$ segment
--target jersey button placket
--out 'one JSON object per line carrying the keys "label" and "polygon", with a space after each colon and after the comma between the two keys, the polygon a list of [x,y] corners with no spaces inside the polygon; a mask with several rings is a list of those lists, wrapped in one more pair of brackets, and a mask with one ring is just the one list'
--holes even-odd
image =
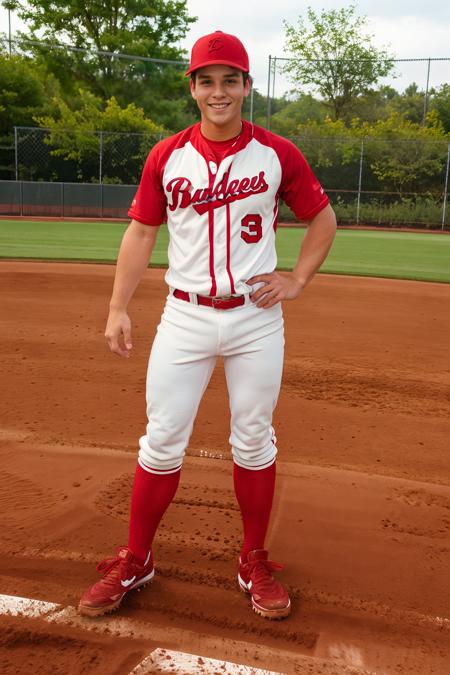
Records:
{"label": "jersey button placket", "polygon": [[[210,272],[211,282],[210,295],[217,295],[217,286],[215,272],[215,244],[214,240],[215,232],[215,217],[214,208],[209,203],[208,214],[209,239],[210,253]],[[211,166],[216,167],[215,157],[210,153],[207,158],[208,178],[208,186],[210,193],[212,190],[214,185],[216,173],[211,172]]]}

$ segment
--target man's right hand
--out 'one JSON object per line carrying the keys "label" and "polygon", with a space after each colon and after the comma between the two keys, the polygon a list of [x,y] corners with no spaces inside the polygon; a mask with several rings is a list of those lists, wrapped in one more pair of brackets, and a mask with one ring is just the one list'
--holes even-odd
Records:
{"label": "man's right hand", "polygon": [[109,314],[105,331],[105,336],[112,352],[124,358],[129,358],[132,347],[131,332],[131,322],[127,313],[124,311],[115,310],[111,309]]}

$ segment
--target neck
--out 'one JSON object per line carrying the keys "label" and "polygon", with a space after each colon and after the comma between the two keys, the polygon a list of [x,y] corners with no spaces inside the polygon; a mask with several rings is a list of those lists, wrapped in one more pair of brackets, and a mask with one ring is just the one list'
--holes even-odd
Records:
{"label": "neck", "polygon": [[203,136],[208,139],[214,141],[224,141],[232,139],[239,135],[242,129],[242,121],[239,119],[228,125],[222,126],[215,125],[207,120],[201,120],[201,131]]}

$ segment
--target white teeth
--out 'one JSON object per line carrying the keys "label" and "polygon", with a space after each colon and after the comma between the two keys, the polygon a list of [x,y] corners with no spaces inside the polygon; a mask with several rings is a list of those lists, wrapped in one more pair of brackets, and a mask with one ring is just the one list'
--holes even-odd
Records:
{"label": "white teeth", "polygon": [[227,107],[228,104],[226,103],[222,104],[210,104],[211,107],[218,109],[222,109],[226,107]]}

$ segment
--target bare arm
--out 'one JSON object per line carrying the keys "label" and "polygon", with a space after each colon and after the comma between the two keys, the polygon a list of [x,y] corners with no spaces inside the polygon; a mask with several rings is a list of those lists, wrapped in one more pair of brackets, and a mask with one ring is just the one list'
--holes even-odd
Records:
{"label": "bare arm", "polygon": [[292,272],[281,274],[275,271],[269,274],[256,275],[246,282],[252,284],[264,281],[264,286],[255,291],[250,297],[253,302],[257,303],[258,307],[268,308],[283,300],[288,300],[296,298],[311,280],[327,256],[335,236],[336,230],[336,220],[334,212],[331,206],[327,205],[308,223],[308,229],[303,241],[297,262]]}
{"label": "bare arm", "polygon": [[124,234],[118,256],[114,283],[105,335],[111,351],[125,358],[129,357],[132,348],[131,333],[131,323],[127,313],[128,304],[136,288],[148,265],[155,243],[159,228],[144,225],[133,219]]}

